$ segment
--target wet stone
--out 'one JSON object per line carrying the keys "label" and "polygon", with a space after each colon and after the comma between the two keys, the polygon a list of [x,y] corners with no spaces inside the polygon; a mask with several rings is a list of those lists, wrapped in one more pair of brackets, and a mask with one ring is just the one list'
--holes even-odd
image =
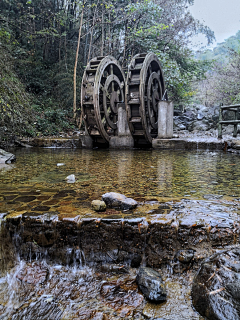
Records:
{"label": "wet stone", "polygon": [[14,155],[10,153],[5,151],[6,150],[0,149],[0,163],[11,163],[15,161],[16,161],[16,159],[15,155]]}
{"label": "wet stone", "polygon": [[50,206],[48,205],[52,206],[50,205],[55,205],[59,203],[59,200],[58,199],[54,199],[52,200],[51,200],[44,202],[44,205]]}
{"label": "wet stone", "polygon": [[163,203],[161,204],[160,204],[158,208],[161,209],[171,209],[171,207],[167,204]]}
{"label": "wet stone", "polygon": [[98,212],[101,212],[106,210],[106,205],[104,201],[98,200],[93,200],[91,204],[92,209]]}
{"label": "wet stone", "polygon": [[198,271],[194,279],[192,289],[192,298],[194,307],[200,314],[208,319],[231,320],[240,320],[240,302],[239,304],[240,296],[240,248],[230,248],[230,249],[221,251],[211,256],[204,261]]}
{"label": "wet stone", "polygon": [[101,266],[101,271],[104,272],[123,273],[128,273],[128,267],[124,266],[125,265],[111,264],[105,264]]}
{"label": "wet stone", "polygon": [[36,199],[36,196],[20,196],[18,197],[14,200],[21,202],[27,202],[25,203],[33,201]]}
{"label": "wet stone", "polygon": [[15,199],[17,195],[12,195],[10,196],[4,196],[4,200],[8,201],[11,200]]}
{"label": "wet stone", "polygon": [[224,196],[223,195],[211,194],[207,194],[203,196],[205,198],[203,199],[211,200],[220,199]]}
{"label": "wet stone", "polygon": [[147,214],[156,215],[161,214],[165,214],[166,212],[166,210],[161,208],[157,208],[159,209],[154,209],[147,212]]}
{"label": "wet stone", "polygon": [[72,195],[74,196],[76,195],[76,191],[72,190],[62,190],[60,191],[53,196],[54,199],[59,198],[64,198],[68,196],[68,195]]}
{"label": "wet stone", "polygon": [[47,211],[51,208],[47,206],[37,206],[33,208],[32,211],[41,211],[42,212]]}
{"label": "wet stone", "polygon": [[45,201],[49,199],[51,196],[52,195],[44,195],[46,196],[42,195],[44,196],[38,196],[37,199],[41,201]]}
{"label": "wet stone", "polygon": [[142,259],[143,258],[139,255],[135,255],[132,260],[131,263],[131,267],[133,268],[137,268],[141,265]]}
{"label": "wet stone", "polygon": [[17,320],[21,319],[30,320],[35,319],[48,320],[52,320],[52,319],[56,320],[60,320],[62,317],[62,311],[57,305],[55,302],[50,303],[43,298],[36,302],[32,302],[27,308],[21,309],[12,317],[12,320]]}
{"label": "wet stone", "polygon": [[47,278],[49,272],[47,267],[41,263],[37,262],[32,262],[34,263],[29,264],[20,270],[17,275],[16,278],[23,282],[36,285],[36,284],[43,283]]}
{"label": "wet stone", "polygon": [[77,200],[81,201],[82,200],[87,200],[89,198],[89,194],[83,193],[82,194],[78,194],[78,196]]}
{"label": "wet stone", "polygon": [[150,268],[143,267],[139,269],[139,272],[136,278],[137,283],[140,289],[146,298],[153,302],[161,302],[166,301],[167,294],[166,292],[166,288],[163,282],[161,275],[156,271]]}
{"label": "wet stone", "polygon": [[102,300],[104,301],[106,305],[112,308],[119,313],[121,318],[125,318],[129,313],[132,309],[133,310],[139,306],[140,306],[143,300],[143,296],[137,292],[137,287],[134,279],[128,279],[124,280],[114,281],[109,282],[105,282],[102,286],[100,292]]}
{"label": "wet stone", "polygon": [[191,249],[187,249],[189,250],[179,250],[176,255],[176,259],[182,263],[187,264],[189,264],[192,260],[194,256],[194,253],[195,251]]}
{"label": "wet stone", "polygon": [[113,208],[119,208],[122,210],[130,210],[136,208],[136,207],[138,203],[134,199],[128,198],[124,195],[119,193],[111,192],[107,193],[106,192],[103,196],[102,194],[102,199],[106,204],[108,207]]}
{"label": "wet stone", "polygon": [[32,220],[36,221],[37,220],[41,220],[43,222],[49,222],[54,220],[59,216],[55,213],[57,212],[50,211],[46,213],[42,214],[44,213],[34,212],[34,211],[32,212],[25,212],[22,216],[22,220],[24,221],[28,220]]}
{"label": "wet stone", "polygon": [[29,190],[31,191],[21,192],[20,191],[20,195],[23,196],[36,196],[40,195],[40,192],[39,191],[35,191]]}

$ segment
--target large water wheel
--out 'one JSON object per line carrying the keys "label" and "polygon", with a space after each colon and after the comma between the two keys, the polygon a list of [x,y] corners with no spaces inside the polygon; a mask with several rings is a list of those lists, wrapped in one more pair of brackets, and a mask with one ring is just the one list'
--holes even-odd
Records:
{"label": "large water wheel", "polygon": [[[165,92],[165,86],[162,69],[159,61],[156,55],[152,53],[146,54],[138,54],[133,57],[128,68],[126,92],[126,102],[129,127],[133,137],[136,143],[145,143],[150,144],[153,138],[156,138],[158,134],[158,102],[162,99]],[[167,100],[166,94],[165,97]]]}
{"label": "large water wheel", "polygon": [[89,62],[85,70],[82,81],[81,96],[81,102],[86,128],[89,134],[94,140],[96,142],[109,142],[111,136],[117,135],[118,107],[118,102],[124,102],[125,96],[124,87],[125,89],[125,78],[121,67],[115,58],[111,56],[105,57],[96,57]]}

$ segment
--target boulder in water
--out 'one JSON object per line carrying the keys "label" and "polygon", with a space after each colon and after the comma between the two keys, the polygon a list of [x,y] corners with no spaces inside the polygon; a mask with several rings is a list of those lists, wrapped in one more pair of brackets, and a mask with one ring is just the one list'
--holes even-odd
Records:
{"label": "boulder in water", "polygon": [[68,183],[75,183],[76,179],[75,180],[75,176],[76,175],[72,174],[68,176],[67,176],[65,180],[67,180]]}
{"label": "boulder in water", "polygon": [[119,193],[111,192],[107,193],[106,192],[103,196],[102,194],[102,200],[105,202],[108,207],[113,208],[119,208],[123,210],[130,210],[135,208],[136,207],[138,203],[134,199],[128,198],[124,195]]}
{"label": "boulder in water", "polygon": [[202,264],[197,273],[194,279],[192,289],[192,299],[195,309],[203,316],[210,320],[240,320],[240,248],[231,248],[233,249],[223,250],[206,259]]}
{"label": "boulder in water", "polygon": [[101,212],[106,210],[106,205],[104,201],[98,200],[93,200],[91,204],[92,209],[98,212]]}
{"label": "boulder in water", "polygon": [[166,301],[167,294],[165,284],[164,284],[161,276],[160,273],[150,268],[144,267],[143,267],[139,269],[139,272],[136,278],[137,283],[140,289],[146,298],[152,301],[153,302],[161,302]]}

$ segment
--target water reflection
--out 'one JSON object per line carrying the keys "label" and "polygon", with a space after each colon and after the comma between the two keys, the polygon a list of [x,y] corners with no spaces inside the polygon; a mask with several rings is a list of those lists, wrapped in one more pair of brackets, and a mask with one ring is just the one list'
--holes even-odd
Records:
{"label": "water reflection", "polygon": [[[20,193],[26,195],[38,190],[45,197],[62,190],[69,189],[74,190],[78,195],[83,193],[89,195],[89,200],[99,198],[103,193],[113,191],[123,193],[132,197],[157,197],[182,198],[187,196],[193,199],[201,199],[207,194],[218,194],[228,196],[240,197],[240,175],[239,156],[235,155],[212,152],[159,151],[153,150],[125,150],[121,151],[115,150],[55,150],[51,149],[31,150],[21,150],[16,151],[17,161],[9,172],[0,169],[0,208],[11,209],[17,202],[16,196]],[[76,177],[76,183],[69,185],[64,178],[73,173]],[[16,197],[6,198],[9,192],[13,192]],[[64,163],[64,166],[57,166],[58,163]]]}
{"label": "water reflection", "polygon": [[[157,159],[157,171],[158,177],[159,191],[163,193],[163,195],[168,196],[168,194],[166,194],[166,191],[171,190],[173,191],[173,187],[172,183],[173,179],[173,167],[174,159],[170,157],[169,157],[169,153],[168,156],[168,157],[162,157]],[[168,160],[172,159],[171,160],[171,161]]]}

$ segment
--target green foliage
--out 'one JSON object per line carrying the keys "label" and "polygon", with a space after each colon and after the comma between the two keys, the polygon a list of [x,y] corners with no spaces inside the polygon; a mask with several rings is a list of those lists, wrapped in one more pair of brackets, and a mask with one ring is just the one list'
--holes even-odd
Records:
{"label": "green foliage", "polygon": [[[68,130],[72,127],[73,83],[73,74],[81,13],[84,7],[84,13],[77,73],[77,85],[78,89],[77,106],[80,111],[80,86],[84,67],[92,57],[111,54],[121,62],[122,67],[126,70],[132,56],[137,53],[153,51],[159,56],[162,65],[170,98],[177,102],[187,101],[192,94],[192,83],[194,79],[202,79],[207,63],[194,60],[191,50],[188,49],[189,40],[195,33],[203,33],[211,43],[214,37],[210,29],[200,23],[192,17],[188,9],[189,5],[193,4],[193,0],[141,0],[137,1],[123,0],[86,1],[76,0],[63,1],[49,0],[45,1],[33,0],[0,0],[0,40],[8,49],[6,63],[11,60],[11,69],[14,74],[15,81],[8,80],[13,86],[12,93],[15,87],[21,88],[21,95],[25,97],[25,104],[20,103],[25,109],[30,118],[34,118],[35,125],[24,131],[32,135],[36,132],[44,134],[53,134],[63,130]],[[3,68],[2,79],[6,76]],[[18,120],[11,118],[13,122]]]}
{"label": "green foliage", "polygon": [[200,30],[204,33],[210,42],[213,40],[213,34],[210,30],[193,19],[187,9],[187,1],[178,1],[177,3],[173,1],[159,1],[155,2],[150,0],[140,2],[132,3],[127,6],[127,12],[136,24],[135,28],[128,27],[130,30],[128,35],[129,41],[134,43],[134,47],[138,48],[138,52],[145,52],[151,51],[157,54],[161,62],[168,91],[168,97],[176,103],[188,102],[194,93],[192,87],[193,82],[204,78],[209,62],[205,61],[201,62],[195,59],[193,53],[188,47],[188,39]]}
{"label": "green foliage", "polygon": [[37,134],[48,135],[54,135],[59,133],[59,131],[65,131],[65,132],[73,130],[75,127],[69,114],[66,110],[62,110],[62,109],[55,106],[54,105],[52,100],[48,101],[47,108],[43,106],[37,105],[33,105],[33,109],[35,110],[36,114],[35,128],[37,133]]}
{"label": "green foliage", "polygon": [[218,43],[216,47],[211,50],[209,49],[202,52],[197,53],[197,58],[202,61],[211,60],[217,61],[217,62],[222,64],[223,65],[229,62],[229,58],[231,57],[231,50],[237,51],[240,47],[240,29],[235,35],[228,38],[223,42],[222,43]]}
{"label": "green foliage", "polygon": [[198,91],[197,97],[201,103],[204,103],[208,105],[217,104],[227,104],[225,105],[240,103],[240,31],[238,31],[235,36],[231,36],[222,43],[217,45],[212,51],[206,51],[198,56],[204,63],[208,58],[212,63],[212,67],[209,67],[208,71],[206,74],[206,80],[199,83],[197,87]]}
{"label": "green foliage", "polygon": [[9,140],[12,136],[21,135],[30,136],[34,135],[35,131],[34,124],[33,126],[34,117],[31,111],[31,96],[26,93],[23,85],[14,71],[14,62],[10,50],[11,46],[10,41],[9,32],[1,27],[0,36],[0,40],[1,44],[0,49],[0,140]]}

